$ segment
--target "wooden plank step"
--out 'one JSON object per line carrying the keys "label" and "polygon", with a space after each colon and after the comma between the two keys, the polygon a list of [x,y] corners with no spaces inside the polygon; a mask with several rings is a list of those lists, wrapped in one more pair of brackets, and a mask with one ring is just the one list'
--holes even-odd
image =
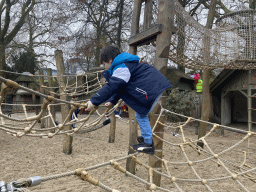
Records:
{"label": "wooden plank step", "polygon": [[130,46],[139,46],[144,45],[156,40],[157,34],[161,33],[162,31],[163,26],[161,24],[157,24],[153,26],[142,32],[135,35],[131,37],[130,38],[128,42]]}

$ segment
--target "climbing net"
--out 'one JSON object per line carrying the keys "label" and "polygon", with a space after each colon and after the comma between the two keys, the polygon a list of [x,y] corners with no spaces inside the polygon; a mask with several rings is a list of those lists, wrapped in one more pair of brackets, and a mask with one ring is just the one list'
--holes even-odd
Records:
{"label": "climbing net", "polygon": [[[175,34],[172,35],[169,55],[169,59],[175,63],[191,69],[213,69],[217,68],[236,69],[251,69],[255,68],[255,16],[256,10],[247,10],[229,13],[218,19],[214,28],[213,29],[209,29],[199,23],[185,11],[184,7],[176,0],[174,7],[174,22]],[[158,5],[158,1],[154,1],[152,14],[153,16],[153,23],[157,23]]]}
{"label": "climbing net", "polygon": [[[66,82],[64,86],[56,87],[42,86],[47,93],[49,94],[57,96],[63,95],[68,96],[74,96],[87,95],[91,93],[95,93],[97,91],[105,84],[104,79],[100,77],[102,71],[96,71],[98,72],[94,72],[88,73],[84,75],[79,75],[71,76],[69,74],[66,78]],[[60,88],[62,91],[62,93],[57,93],[50,90]]]}
{"label": "climbing net", "polygon": [[[255,149],[255,132],[242,130],[211,123],[178,114],[162,108],[157,120],[153,128],[154,136],[156,143],[160,141],[164,143],[163,151],[156,150],[156,155],[151,157],[155,161],[159,161],[162,166],[157,168],[149,166],[143,154],[136,153],[116,159],[90,167],[80,168],[70,172],[44,177],[37,176],[26,179],[17,180],[8,184],[4,182],[0,182],[1,192],[9,188],[22,191],[28,191],[27,187],[31,187],[50,180],[68,176],[75,175],[92,184],[108,191],[119,191],[106,185],[94,176],[90,174],[92,170],[107,166],[111,166],[115,169],[135,179],[139,182],[145,184],[149,190],[154,191],[158,190],[163,191],[185,191],[187,185],[196,190],[211,191],[216,191],[216,183],[222,190],[226,187],[219,184],[222,182],[227,183],[231,183],[240,191],[253,191],[255,188],[256,175],[255,158],[256,154]],[[86,117],[76,118],[70,121],[70,117],[77,108],[84,104],[71,102],[55,98],[51,96],[42,94],[20,85],[15,82],[0,77],[2,81],[0,105],[10,89],[19,88],[37,94],[44,98],[39,114],[30,116],[26,111],[26,104],[23,105],[25,117],[19,118],[13,117],[0,113],[2,122],[0,128],[3,131],[19,138],[23,136],[27,136],[43,138],[51,138],[57,135],[63,134],[72,135],[76,133],[94,131],[99,128],[100,121],[105,117],[106,113],[111,113],[120,105],[121,101],[112,109],[108,109],[97,117],[93,121],[89,122],[96,109],[92,110]],[[71,105],[70,110],[67,115],[60,124],[56,124],[50,110],[50,104],[53,100],[66,105]],[[195,136],[188,137],[185,131],[189,124],[189,123],[196,121],[207,123],[210,129],[206,135],[198,140]],[[238,137],[231,145],[227,146],[218,141],[208,142],[222,129],[239,133]],[[149,180],[130,173],[119,162],[129,159],[134,162],[139,166],[141,171],[145,169],[149,176]],[[187,121],[176,124],[163,121],[160,118],[167,113],[183,117]],[[42,129],[36,126],[38,123],[47,118],[52,122],[53,126]],[[163,185],[157,187],[153,182],[153,176],[157,174],[161,175]],[[164,137],[159,137],[164,133],[156,131],[158,126],[162,126],[165,132]],[[70,126],[76,123],[76,128],[65,130],[64,126]],[[196,144],[199,142],[203,143],[205,147],[201,148]],[[208,171],[210,167],[214,167],[211,173]]]}
{"label": "climbing net", "polygon": [[[121,99],[115,106],[107,108],[104,113],[100,114],[95,107],[86,117],[78,119],[76,115],[73,114],[77,108],[84,107],[86,108],[86,104],[70,102],[65,100],[58,99],[52,96],[46,95],[35,91],[26,87],[22,86],[15,82],[4,78],[0,77],[3,82],[1,88],[1,96],[0,100],[1,108],[3,105],[3,101],[7,94],[11,89],[21,89],[40,96],[44,98],[41,108],[40,112],[38,114],[32,113],[28,113],[27,110],[28,107],[37,107],[37,105],[18,104],[20,105],[18,106],[23,108],[23,114],[15,117],[11,117],[11,115],[2,113],[4,112],[0,111],[1,123],[0,129],[12,135],[17,137],[28,136],[44,138],[51,138],[56,135],[62,134],[66,134],[71,135],[78,132],[88,132],[100,128],[108,122],[104,121],[101,125],[96,127],[106,115],[113,113],[122,103]],[[54,116],[51,112],[51,108],[55,105],[66,105],[66,107],[70,109],[65,118],[60,122],[56,123]],[[41,122],[46,120],[53,126],[42,129],[40,127]],[[98,118],[91,122],[88,121],[95,111],[98,113]],[[72,125],[76,123],[76,129],[64,128]],[[15,108],[17,104],[10,104]],[[59,104],[50,104],[54,101]],[[17,121],[18,126],[12,123]],[[71,119],[72,114],[75,119]]]}
{"label": "climbing net", "polygon": [[[101,77],[101,72],[102,74],[103,70],[98,70],[94,72],[87,73],[83,75],[60,75],[62,76],[54,75],[50,76],[44,75],[36,75],[24,73],[10,72],[11,71],[0,70],[2,72],[22,76],[29,76],[34,82],[40,88],[41,92],[44,92],[49,95],[55,96],[62,96],[60,95],[69,96],[74,96],[87,95],[91,93],[94,93],[100,89],[105,83],[105,79]],[[42,79],[43,83],[46,77],[49,81],[61,82],[60,78],[61,78],[65,77],[65,81],[63,86],[46,86],[38,83],[39,79]],[[59,91],[53,91],[57,89],[59,89]]]}
{"label": "climbing net", "polygon": [[[29,187],[36,187],[41,184],[49,182],[51,180],[67,177],[75,176],[91,184],[110,192],[118,192],[124,181],[120,183],[116,182],[106,184],[104,179],[100,180],[99,169],[104,169],[103,173],[109,177],[114,181],[120,178],[118,171],[130,177],[137,182],[143,184],[149,191],[180,191],[232,191],[254,191],[256,186],[256,164],[255,160],[256,154],[255,147],[255,132],[230,127],[204,121],[172,112],[166,109],[162,108],[157,120],[153,128],[154,138],[155,143],[160,141],[164,143],[163,151],[156,151],[156,155],[149,156],[152,159],[159,162],[162,166],[156,167],[149,166],[147,156],[149,155],[134,152],[133,154],[112,159],[95,165],[43,177],[39,176],[35,176],[28,178],[24,178],[14,181],[9,184],[2,182],[2,186],[8,187],[12,187],[21,191],[28,191]],[[203,137],[197,140],[195,135],[189,133],[191,125],[190,124],[197,121],[208,124],[208,133]],[[174,124],[166,121],[162,121],[161,118],[165,113],[170,113],[186,119],[186,121]],[[137,173],[135,175],[127,171],[124,165],[124,161],[128,159],[136,164]],[[161,187],[157,186],[152,182],[155,175],[161,175]],[[234,135],[234,138],[224,137],[220,138],[219,134],[222,129],[225,129],[227,136]],[[163,126],[164,133],[164,137],[160,137],[163,133],[156,131],[157,126]],[[204,148],[198,147],[197,142],[204,142]],[[133,191],[130,187],[124,191]],[[250,146],[246,144],[250,141]]]}

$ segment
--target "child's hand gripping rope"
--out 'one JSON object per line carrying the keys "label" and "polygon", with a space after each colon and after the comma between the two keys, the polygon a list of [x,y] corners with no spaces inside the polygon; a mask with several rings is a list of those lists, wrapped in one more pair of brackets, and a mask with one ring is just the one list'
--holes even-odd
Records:
{"label": "child's hand gripping rope", "polygon": [[88,101],[86,104],[87,106],[85,110],[86,111],[90,111],[95,107],[91,101]]}

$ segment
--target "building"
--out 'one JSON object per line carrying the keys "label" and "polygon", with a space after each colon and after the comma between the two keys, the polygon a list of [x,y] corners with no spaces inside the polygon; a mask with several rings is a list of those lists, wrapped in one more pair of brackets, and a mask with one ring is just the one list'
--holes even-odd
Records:
{"label": "building", "polygon": [[254,97],[256,94],[256,70],[234,70],[224,69],[215,79],[210,85],[210,92],[212,96],[213,110],[214,114],[220,118],[220,123],[223,125],[228,125],[232,123],[248,123],[248,128],[252,127],[252,121],[256,122],[256,111],[252,109],[256,109],[256,100]]}
{"label": "building", "polygon": [[[25,90],[18,88],[13,91],[13,95],[10,97],[14,99],[13,100],[11,103],[16,104],[39,104],[40,102],[40,96],[34,94]],[[33,77],[29,76],[26,74],[22,75],[20,75],[17,79],[13,80],[18,83],[18,84],[28,88],[32,89],[36,91],[39,91],[40,87],[35,81]],[[13,106],[13,110],[16,111],[24,110],[23,109],[21,105],[16,105],[18,106]],[[26,110],[34,110],[33,107],[31,107]]]}

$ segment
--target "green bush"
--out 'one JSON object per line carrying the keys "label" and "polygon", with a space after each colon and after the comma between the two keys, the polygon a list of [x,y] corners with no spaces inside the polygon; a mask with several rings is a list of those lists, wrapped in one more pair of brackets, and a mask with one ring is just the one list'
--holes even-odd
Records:
{"label": "green bush", "polygon": [[[173,88],[169,94],[166,99],[166,109],[168,109],[168,110],[176,113],[185,115],[187,116],[191,116],[192,109],[193,110],[194,110],[196,105],[199,105],[200,97],[200,95],[194,91],[181,91],[177,88]],[[167,113],[167,120],[169,120],[171,122],[179,122],[186,121],[186,118],[184,118],[180,116],[169,113]]]}

